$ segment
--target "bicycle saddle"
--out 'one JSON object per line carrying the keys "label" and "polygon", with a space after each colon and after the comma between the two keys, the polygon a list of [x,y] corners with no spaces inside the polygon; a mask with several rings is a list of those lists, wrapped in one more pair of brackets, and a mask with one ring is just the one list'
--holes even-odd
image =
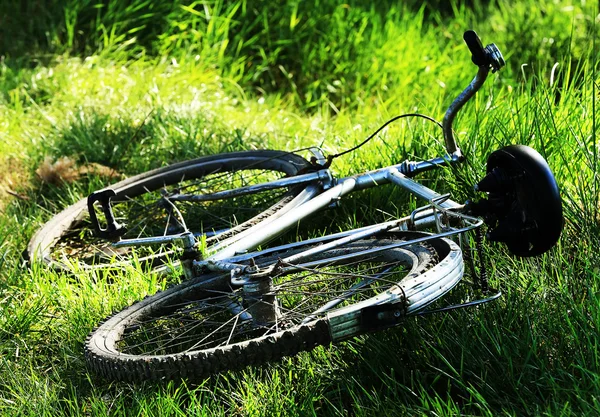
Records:
{"label": "bicycle saddle", "polygon": [[544,158],[536,151],[528,146],[518,145],[511,145],[493,152],[487,159],[487,174],[475,187],[476,191],[486,192],[489,198],[476,202],[470,202],[467,206],[474,214],[482,216],[489,227],[487,238],[492,241],[502,242],[506,244],[510,252],[518,256],[527,257],[539,255],[550,249],[559,239],[563,226],[562,202],[557,184],[553,174]]}

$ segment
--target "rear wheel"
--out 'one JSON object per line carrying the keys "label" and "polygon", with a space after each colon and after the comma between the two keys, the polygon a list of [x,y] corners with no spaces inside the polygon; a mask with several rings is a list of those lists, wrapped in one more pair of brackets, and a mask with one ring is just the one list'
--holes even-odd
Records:
{"label": "rear wheel", "polygon": [[[404,232],[386,234],[376,238],[360,240],[304,259],[301,265],[287,265],[277,261],[293,252],[266,255],[253,258],[258,266],[277,265],[270,281],[264,280],[233,286],[229,274],[212,274],[187,281],[136,303],[106,320],[89,337],[85,345],[87,363],[94,371],[110,379],[137,381],[188,377],[201,378],[211,374],[275,360],[342,339],[338,328],[334,329],[330,318],[342,312],[349,317],[369,306],[385,304],[406,297],[407,306],[404,312],[408,314],[429,304],[449,290],[462,277],[462,262],[459,276],[449,285],[444,286],[435,280],[441,275],[434,269],[442,264],[449,264],[461,252],[453,242],[444,239],[398,247],[399,243],[425,234]],[[375,329],[365,327],[355,331],[351,336]],[[426,300],[420,295],[429,287],[431,294]],[[294,251],[309,249],[304,246]]]}
{"label": "rear wheel", "polygon": [[[309,162],[297,155],[278,151],[251,151],[210,156],[183,162],[144,173],[127,179],[111,186],[116,193],[111,202],[117,222],[127,225],[127,232],[122,238],[133,238],[168,235],[184,231],[177,209],[191,232],[198,236],[204,235],[209,245],[231,237],[273,214],[294,206],[294,198],[303,190],[302,186],[271,189],[234,197],[220,197],[212,201],[173,201],[172,195],[187,196],[204,195],[267,182],[296,174],[301,170],[309,166]],[[27,250],[31,261],[41,261],[56,267],[69,269],[74,267],[86,269],[118,265],[129,262],[134,255],[131,248],[113,249],[108,240],[95,237],[87,208],[87,199],[83,200],[67,208],[47,222],[30,240]],[[162,264],[173,252],[173,247],[165,245],[151,248],[145,247],[137,250],[135,256],[143,262],[150,262],[154,265]]]}

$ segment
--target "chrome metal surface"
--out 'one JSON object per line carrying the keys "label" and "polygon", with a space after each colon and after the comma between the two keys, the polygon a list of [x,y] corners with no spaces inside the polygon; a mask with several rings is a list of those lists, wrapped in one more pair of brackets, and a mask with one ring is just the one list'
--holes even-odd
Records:
{"label": "chrome metal surface", "polygon": [[363,332],[363,326],[361,318],[361,310],[371,306],[397,302],[402,303],[398,310],[407,315],[414,314],[442,296],[453,288],[462,278],[464,271],[464,265],[460,248],[454,242],[447,240],[450,250],[447,256],[439,263],[424,273],[420,274],[410,274],[390,289],[372,298],[356,304],[348,306],[332,312],[327,315],[330,325],[330,334],[334,342],[345,340]]}
{"label": "chrome metal surface", "polygon": [[[388,170],[388,179],[415,195],[428,201],[431,201],[442,196],[440,194],[410,179],[396,169],[392,169]],[[443,208],[450,209],[462,207],[463,206],[449,199],[448,199],[439,205]]]}
{"label": "chrome metal surface", "polygon": [[[230,238],[222,240],[210,247],[211,252],[215,253],[224,249],[232,245],[237,242],[257,233],[258,228],[265,229],[271,224],[289,212],[309,201],[310,201],[321,192],[321,187],[317,184],[309,184],[306,188],[299,193],[292,201],[283,208],[274,214],[269,216],[253,227],[236,234]],[[242,244],[236,252],[231,253],[231,256],[235,256],[245,251],[254,249],[257,246],[244,248]],[[270,237],[275,236],[282,231],[270,228],[273,232]],[[266,240],[259,243],[259,244],[268,241]]]}
{"label": "chrome metal surface", "polygon": [[[261,244],[270,240],[305,217],[325,207],[335,200],[352,191],[355,186],[355,181],[349,178],[301,205],[293,209],[267,224],[259,224],[246,231],[247,233],[240,239],[228,246],[223,248],[219,246],[218,251],[208,258],[218,260],[231,257],[241,252],[255,248]],[[216,247],[210,247],[211,251]]]}
{"label": "chrome metal surface", "polygon": [[314,156],[315,159],[317,164],[321,165],[325,165],[327,163],[327,159],[324,154],[321,148],[315,146],[308,149]]}
{"label": "chrome metal surface", "polygon": [[282,259],[282,262],[287,263],[291,263],[296,262],[317,253],[321,253],[327,250],[333,249],[346,244],[368,237],[372,236],[378,233],[392,229],[396,225],[392,224],[378,224],[347,236],[319,246],[303,252]]}
{"label": "chrome metal surface", "polygon": [[[457,164],[463,160],[459,151],[453,154],[422,161],[405,161],[400,164],[370,171],[362,174],[358,174],[347,178],[353,178],[356,182],[355,190],[360,190],[370,188],[389,183],[388,171],[395,170],[408,177],[412,177],[420,173],[434,169],[441,166]],[[341,178],[338,182],[343,182],[346,178]]]}
{"label": "chrome metal surface", "polygon": [[[334,240],[370,229],[378,225],[372,225],[364,227],[340,232],[333,234],[305,240],[291,243],[271,248],[256,252],[250,252],[234,256],[228,259],[228,261],[235,262],[241,262],[254,257],[267,255],[276,252],[282,252],[302,246],[309,246],[320,243]],[[383,230],[389,230],[391,231],[398,230],[408,231],[407,223],[411,218],[408,216],[401,219],[378,224]]]}
{"label": "chrome metal surface", "polygon": [[490,69],[488,67],[480,66],[476,76],[460,95],[452,102],[446,112],[442,122],[444,138],[447,152],[450,154],[454,154],[460,151],[454,137],[452,128],[452,124],[458,112],[470,98],[472,98],[481,87],[485,81],[489,73]]}
{"label": "chrome metal surface", "polygon": [[457,163],[462,162],[463,159],[460,152],[456,152],[449,155],[444,156],[422,161],[414,162],[409,162],[406,170],[399,170],[400,172],[409,177],[411,177],[419,173],[427,171],[432,170],[441,166],[448,165],[452,165]]}
{"label": "chrome metal surface", "polygon": [[172,243],[181,243],[183,248],[189,249],[193,248],[196,242],[194,236],[191,232],[184,232],[176,235],[158,236],[154,237],[131,239],[125,239],[112,243],[112,246],[116,247],[135,246]]}
{"label": "chrome metal surface", "polygon": [[317,172],[290,177],[249,186],[241,187],[234,189],[205,194],[177,194],[166,197],[171,201],[185,201],[196,202],[211,201],[230,198],[259,192],[272,189],[288,187],[293,185],[315,181],[323,181],[330,182],[332,178],[328,168]]}
{"label": "chrome metal surface", "polygon": [[503,56],[501,52],[495,44],[490,44],[485,47],[485,50],[491,62],[492,72],[495,72],[505,66],[505,61]]}

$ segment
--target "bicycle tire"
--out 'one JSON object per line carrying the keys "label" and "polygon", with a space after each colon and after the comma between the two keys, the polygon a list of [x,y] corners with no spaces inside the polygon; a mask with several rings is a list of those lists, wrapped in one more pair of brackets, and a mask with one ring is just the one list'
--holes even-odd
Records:
{"label": "bicycle tire", "polygon": [[[388,245],[427,235],[419,232],[393,232],[370,239],[363,239],[323,253],[303,262],[317,262],[320,268],[340,267],[342,272],[336,273],[320,270],[312,276],[309,272],[300,280],[291,274],[271,289],[277,300],[272,303],[281,314],[278,324],[253,325],[247,317],[255,304],[239,300],[244,291],[230,287],[229,274],[213,274],[198,277],[147,297],[108,318],[89,334],[84,346],[86,361],[92,371],[108,379],[129,381],[166,380],[182,378],[199,379],[218,373],[276,360],[347,338],[335,333],[332,318],[342,312],[355,316],[367,311],[367,307],[385,302],[392,294],[405,293],[407,305],[403,306],[404,315],[411,315],[437,299],[452,288],[462,277],[463,266],[461,252],[455,242],[440,238],[406,247],[389,249]],[[327,311],[315,312],[314,306],[333,301],[324,291],[329,284],[336,300],[351,295]],[[356,282],[357,273],[364,280],[368,271],[374,272],[373,262],[378,263],[377,277],[364,291]],[[292,252],[253,258],[258,265],[269,265]],[[391,263],[412,263],[399,280],[392,276]],[[435,292],[426,299],[419,296],[426,286]],[[352,336],[377,329],[365,327],[357,330]],[[387,248],[366,256],[365,250]],[[335,258],[341,254],[351,256],[342,262]],[[351,267],[351,273],[342,271]],[[303,314],[302,309],[313,310]],[[147,337],[147,345],[141,342]]]}
{"label": "bicycle tire", "polygon": [[[181,186],[184,181],[187,187],[202,180],[207,181],[209,177],[219,179],[220,174],[227,173],[240,176],[247,172],[260,177],[253,180],[258,183],[285,176],[292,176],[311,165],[308,161],[297,155],[280,151],[258,150],[219,154],[181,162],[146,172],[126,179],[110,186],[117,194],[112,201],[122,205],[126,203],[134,205],[135,199],[148,198],[149,193],[156,193],[169,187]],[[27,247],[25,255],[33,262],[42,262],[58,269],[71,270],[76,262],[78,268],[86,269],[118,266],[129,262],[130,252],[120,255],[118,251],[109,249],[110,242],[93,236],[91,223],[87,219],[87,199],[82,199],[56,215],[43,225],[32,237]],[[262,196],[267,196],[270,192],[276,194],[276,198],[263,200],[245,207],[234,198],[232,204],[235,208],[230,215],[233,226],[219,235],[207,238],[207,244],[226,239],[281,210],[290,206],[295,196],[303,190],[302,185],[280,191],[263,192]],[[160,264],[169,252],[165,251],[141,257],[142,261]],[[213,206],[205,211],[207,216],[216,216],[222,207],[212,202]],[[145,223],[128,232],[133,236],[145,227]],[[244,209],[249,213],[240,215],[240,211]],[[193,202],[198,210],[199,205]],[[237,177],[236,181],[243,181]]]}

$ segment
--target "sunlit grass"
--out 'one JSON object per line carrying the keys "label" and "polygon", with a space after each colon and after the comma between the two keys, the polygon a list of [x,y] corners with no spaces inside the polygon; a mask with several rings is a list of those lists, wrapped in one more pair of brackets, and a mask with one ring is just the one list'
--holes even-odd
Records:
{"label": "sunlit grass", "polygon": [[[339,3],[324,1],[293,3],[229,1],[173,2],[66,1],[24,2],[0,1],[0,15],[15,17],[4,24],[0,43],[6,54],[0,64],[0,415],[294,415],[594,415],[600,411],[599,299],[600,235],[597,129],[597,11],[591,2],[417,2]],[[38,266],[23,268],[21,253],[33,231],[61,209],[111,181],[99,175],[85,176],[75,183],[59,186],[41,183],[34,172],[45,158],[71,157],[77,165],[101,164],[124,176],[201,155],[235,150],[269,148],[292,150],[319,144],[329,155],[358,144],[388,118],[404,112],[422,112],[441,120],[445,108],[475,74],[460,34],[473,27],[485,41],[497,43],[509,62],[503,72],[491,76],[479,95],[460,113],[455,126],[458,141],[470,160],[455,175],[448,170],[424,176],[425,183],[439,190],[451,190],[458,201],[474,196],[471,186],[484,171],[487,154],[509,143],[529,144],[545,156],[556,174],[565,201],[565,234],[555,249],[537,260],[512,259],[500,246],[490,246],[491,285],[502,287],[504,297],[485,307],[406,321],[404,326],[274,364],[216,376],[196,384],[115,384],[86,373],[82,349],[86,334],[108,314],[168,285],[167,279],[148,275],[139,265],[117,274],[58,274]],[[398,122],[360,150],[334,161],[333,170],[342,175],[442,153],[441,134],[433,124],[413,120]],[[416,203],[400,192],[381,189],[353,195],[344,205],[299,226],[298,235],[316,235],[408,213]]]}

